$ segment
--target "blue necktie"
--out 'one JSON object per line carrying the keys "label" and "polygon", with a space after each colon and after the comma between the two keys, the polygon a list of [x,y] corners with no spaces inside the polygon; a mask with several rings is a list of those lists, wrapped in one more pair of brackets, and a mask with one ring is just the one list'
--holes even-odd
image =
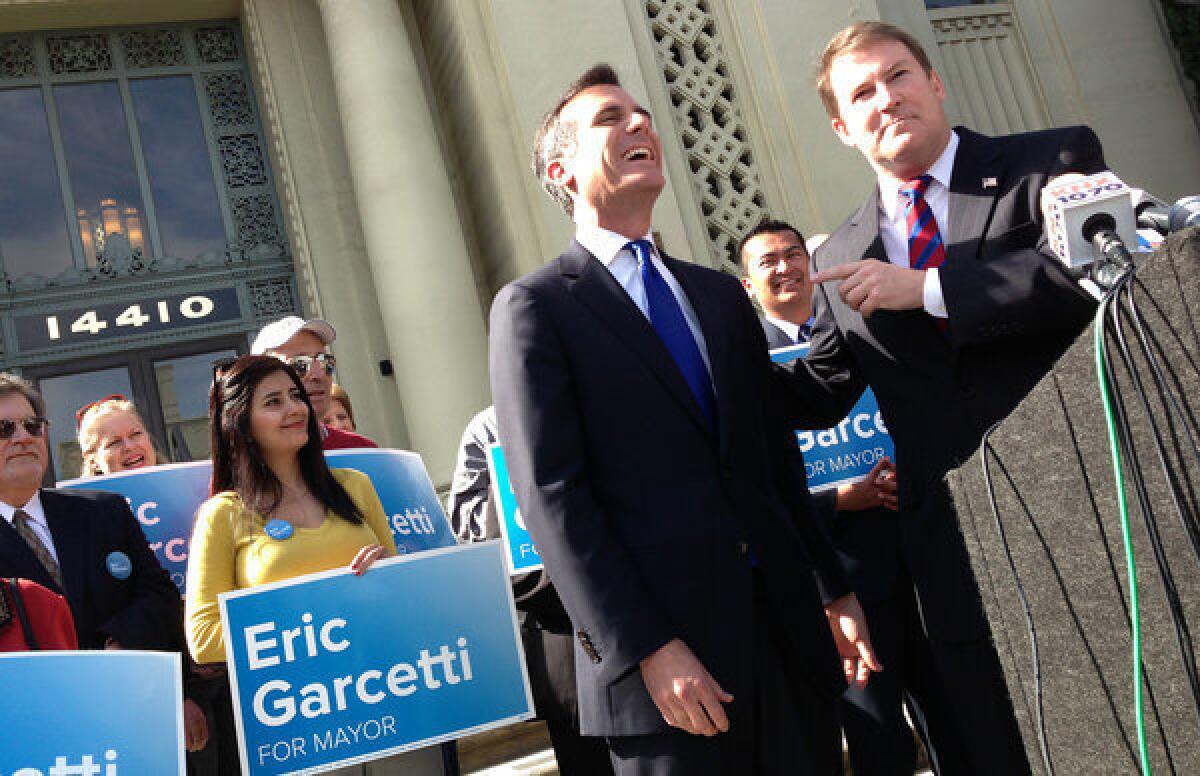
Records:
{"label": "blue necktie", "polygon": [[709,375],[697,343],[688,325],[680,305],[669,286],[652,261],[652,248],[647,240],[637,240],[626,244],[639,262],[647,303],[650,322],[676,363],[712,430],[716,430],[715,397]]}

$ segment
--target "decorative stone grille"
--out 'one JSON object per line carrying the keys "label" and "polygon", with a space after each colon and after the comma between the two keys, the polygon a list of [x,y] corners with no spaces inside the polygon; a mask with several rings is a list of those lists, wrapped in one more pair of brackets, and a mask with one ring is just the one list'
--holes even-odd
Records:
{"label": "decorative stone grille", "polygon": [[276,279],[267,281],[249,283],[248,288],[255,318],[261,320],[278,318],[297,312],[290,280],[284,279]]}
{"label": "decorative stone grille", "polygon": [[749,143],[747,130],[739,108],[728,66],[709,0],[646,0],[645,8],[687,156],[693,184],[699,197],[710,245],[726,270],[737,272],[736,247],[741,238],[757,224],[766,210],[766,199]]}
{"label": "decorative stone grille", "polygon": [[182,35],[178,29],[162,29],[124,32],[119,36],[127,68],[146,68],[182,65],[186,62]]}
{"label": "decorative stone grille", "polygon": [[270,196],[264,194],[232,198],[232,207],[237,233],[237,238],[242,248],[249,250],[261,244],[279,245],[283,243],[277,223],[274,205]]}
{"label": "decorative stone grille", "polygon": [[106,34],[86,34],[73,36],[49,37],[46,40],[51,70],[55,74],[96,72],[111,70],[113,65]]}
{"label": "decorative stone grille", "polygon": [[233,30],[227,27],[198,28],[195,33],[195,40],[198,54],[202,62],[211,64],[237,61],[239,57],[237,38]]}
{"label": "decorative stone grille", "polygon": [[36,75],[36,68],[33,45],[29,39],[23,38],[7,38],[0,40],[0,78],[21,78]]}
{"label": "decorative stone grille", "polygon": [[219,128],[251,124],[254,120],[248,91],[243,74],[237,71],[230,71],[204,75],[205,88],[210,107],[210,112],[214,125]]}
{"label": "decorative stone grille", "polygon": [[266,165],[257,136],[252,133],[221,137],[218,142],[227,186],[232,189],[248,186],[265,184],[267,180],[265,169]]}

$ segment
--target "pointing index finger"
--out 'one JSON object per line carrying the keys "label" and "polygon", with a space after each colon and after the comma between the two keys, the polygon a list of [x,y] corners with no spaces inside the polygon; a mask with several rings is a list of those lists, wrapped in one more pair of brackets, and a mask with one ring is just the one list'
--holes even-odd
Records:
{"label": "pointing index finger", "polygon": [[837,280],[843,280],[849,277],[856,272],[862,262],[860,261],[853,261],[847,263],[819,271],[812,278],[813,283],[822,283]]}

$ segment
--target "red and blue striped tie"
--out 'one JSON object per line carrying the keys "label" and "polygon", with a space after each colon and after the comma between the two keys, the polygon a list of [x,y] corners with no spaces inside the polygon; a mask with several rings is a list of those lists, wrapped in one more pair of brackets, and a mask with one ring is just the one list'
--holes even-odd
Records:
{"label": "red and blue striped tie", "polygon": [[[945,249],[940,231],[932,209],[925,198],[925,193],[933,179],[931,175],[924,175],[918,178],[907,181],[899,190],[908,199],[905,209],[905,214],[908,231],[908,247],[910,267],[917,270],[935,269],[943,263],[946,257]],[[944,336],[948,336],[948,323],[946,319],[935,317],[934,322],[937,328]]]}
{"label": "red and blue striped tie", "polygon": [[908,229],[908,246],[910,267],[917,270],[932,269],[939,267],[945,259],[945,250],[939,228],[931,207],[925,199],[925,193],[933,179],[931,175],[924,175],[918,178],[908,181],[900,188],[900,193],[904,195],[908,201],[905,207],[906,224]]}

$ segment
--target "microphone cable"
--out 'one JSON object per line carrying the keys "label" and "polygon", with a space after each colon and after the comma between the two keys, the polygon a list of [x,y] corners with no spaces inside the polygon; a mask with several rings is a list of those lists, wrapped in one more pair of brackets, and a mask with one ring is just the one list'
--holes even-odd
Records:
{"label": "microphone cable", "polygon": [[1108,310],[1120,288],[1128,281],[1133,272],[1132,268],[1126,270],[1101,300],[1093,323],[1093,336],[1097,377],[1106,423],[1117,495],[1118,509],[1124,547],[1130,595],[1130,621],[1133,646],[1132,672],[1138,749],[1142,776],[1151,776],[1145,728],[1142,682],[1142,664],[1140,610],[1136,571],[1125,491],[1116,419],[1110,392],[1110,372],[1105,350],[1104,334]]}
{"label": "microphone cable", "polygon": [[[1181,662],[1187,677],[1195,711],[1200,721],[1200,678],[1191,637],[1174,573],[1171,568],[1136,448],[1120,385],[1116,381],[1109,361],[1109,374],[1116,389],[1114,407],[1123,444],[1131,464],[1131,478],[1147,532],[1172,620]],[[1123,296],[1127,305],[1132,305],[1133,272],[1125,281],[1116,287],[1117,307],[1112,308],[1109,332],[1115,334],[1123,364],[1128,372],[1148,423],[1159,463],[1165,477],[1175,510],[1190,541],[1198,566],[1200,566],[1200,546],[1197,542],[1194,516],[1190,516],[1185,510],[1178,478],[1167,458],[1166,448],[1160,428],[1151,410],[1149,399],[1124,335],[1123,317],[1120,302]],[[1164,404],[1169,406],[1167,385],[1161,384],[1157,386]],[[1152,371],[1157,365],[1150,352],[1147,359]],[[1168,414],[1168,425],[1177,432],[1172,416]],[[1139,342],[1149,353],[1149,344],[1139,338]]]}

